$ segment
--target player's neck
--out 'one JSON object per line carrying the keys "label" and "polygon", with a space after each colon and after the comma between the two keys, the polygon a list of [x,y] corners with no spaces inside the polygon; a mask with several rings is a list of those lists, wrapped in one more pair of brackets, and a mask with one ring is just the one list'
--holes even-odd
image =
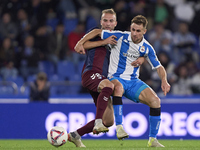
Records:
{"label": "player's neck", "polygon": [[144,38],[142,38],[139,40],[134,42],[133,40],[132,40],[134,44],[139,44],[142,40]]}

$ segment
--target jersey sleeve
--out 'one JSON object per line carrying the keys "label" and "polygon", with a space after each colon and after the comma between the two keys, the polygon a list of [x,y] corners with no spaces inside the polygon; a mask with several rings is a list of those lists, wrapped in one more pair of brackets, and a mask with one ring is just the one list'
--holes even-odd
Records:
{"label": "jersey sleeve", "polygon": [[105,39],[113,35],[117,36],[116,37],[115,41],[116,40],[117,40],[122,36],[124,36],[124,32],[120,31],[114,31],[106,30],[102,30],[101,35],[101,39]]}
{"label": "jersey sleeve", "polygon": [[105,39],[109,37],[115,33],[108,30],[102,30],[101,37],[101,39]]}
{"label": "jersey sleeve", "polygon": [[148,61],[152,68],[152,69],[156,69],[161,66],[161,64],[156,55],[155,51],[152,46],[148,46],[147,49],[148,47],[148,54],[146,56],[147,61]]}

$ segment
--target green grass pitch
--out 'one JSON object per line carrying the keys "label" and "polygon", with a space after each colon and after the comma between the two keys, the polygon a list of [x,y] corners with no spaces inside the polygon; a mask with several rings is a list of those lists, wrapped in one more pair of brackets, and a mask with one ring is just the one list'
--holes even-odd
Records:
{"label": "green grass pitch", "polygon": [[[147,140],[125,140],[121,141],[115,140],[82,140],[85,145],[87,150],[147,150],[151,149],[151,150],[155,149],[174,150],[200,150],[200,140],[159,140],[159,142],[166,146],[164,147],[166,148],[148,148],[146,147],[147,143]],[[0,150],[57,150],[77,150],[73,143],[68,142],[62,146],[58,148],[57,148],[53,146],[46,140],[0,140]]]}

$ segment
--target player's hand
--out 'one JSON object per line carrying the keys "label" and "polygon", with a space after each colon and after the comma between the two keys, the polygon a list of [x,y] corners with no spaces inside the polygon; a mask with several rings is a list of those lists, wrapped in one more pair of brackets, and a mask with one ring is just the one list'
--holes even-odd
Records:
{"label": "player's hand", "polygon": [[139,58],[131,63],[132,66],[137,67],[141,66],[144,62],[145,58],[143,57],[139,57]]}
{"label": "player's hand", "polygon": [[113,35],[109,37],[104,40],[104,45],[111,44],[112,45],[116,45],[117,43],[117,41],[115,40],[117,37]]}
{"label": "player's hand", "polygon": [[163,92],[165,96],[166,96],[168,92],[169,92],[171,87],[169,83],[166,81],[162,81],[161,86]]}
{"label": "player's hand", "polygon": [[85,50],[83,46],[83,43],[82,45],[79,41],[74,48],[75,51],[80,54],[85,54]]}

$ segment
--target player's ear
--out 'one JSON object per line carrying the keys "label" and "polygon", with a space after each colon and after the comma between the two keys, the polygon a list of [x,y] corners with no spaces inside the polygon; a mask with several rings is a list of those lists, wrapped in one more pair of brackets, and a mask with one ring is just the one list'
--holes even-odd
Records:
{"label": "player's ear", "polygon": [[146,30],[148,29],[144,28],[144,34],[148,31]]}
{"label": "player's ear", "polygon": [[147,32],[147,29],[145,29],[144,34]]}

